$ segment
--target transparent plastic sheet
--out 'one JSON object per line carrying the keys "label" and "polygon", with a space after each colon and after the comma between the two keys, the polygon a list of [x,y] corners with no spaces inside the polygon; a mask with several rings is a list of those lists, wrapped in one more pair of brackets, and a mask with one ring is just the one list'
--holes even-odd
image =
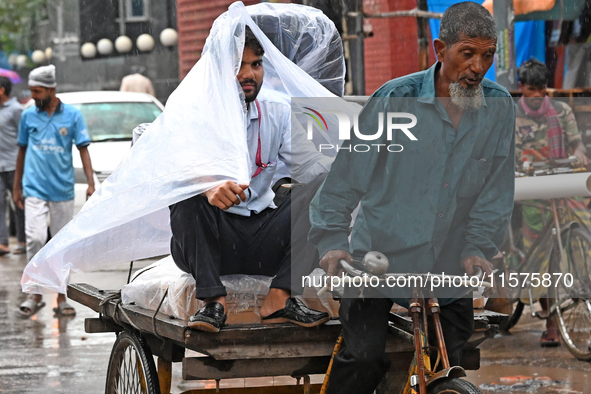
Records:
{"label": "transparent plastic sheet", "polygon": [[343,96],[344,90],[345,65],[341,38],[333,22],[319,10],[313,8],[291,4],[274,4],[262,3],[257,5],[247,7],[248,12],[254,21],[270,40],[281,52],[317,81],[337,96]]}
{"label": "transparent plastic sheet", "polygon": [[[170,231],[168,206],[201,193],[226,180],[249,184],[249,159],[246,142],[245,108],[242,91],[236,79],[244,44],[244,25],[249,26],[264,48],[265,77],[262,90],[269,89],[284,95],[287,101],[292,97],[333,97],[335,96],[282,54],[254,23],[246,7],[240,2],[236,2],[214,22],[201,58],[169,98],[165,110],[144,132],[113,174],[108,178],[83,207],[79,214],[32,259],[25,269],[21,282],[23,291],[31,293],[66,292],[71,272],[82,272],[108,268],[127,261],[169,254]],[[315,19],[319,11],[305,6],[281,4],[262,4],[257,7],[271,14],[276,10],[291,7],[308,20]],[[339,136],[326,133],[315,137],[314,143],[335,143]],[[305,132],[305,120],[298,124],[298,116],[292,116],[292,135]],[[360,106],[342,101],[343,111],[359,112]],[[305,182],[316,174],[304,173],[298,181]],[[329,130],[338,130],[336,120],[329,120]],[[332,158],[326,157],[322,164],[325,169],[329,168]],[[292,166],[297,165],[298,157],[295,153],[292,158]],[[305,135],[296,138],[306,140]]]}
{"label": "transparent plastic sheet", "polygon": [[[129,284],[123,287],[121,291],[122,302],[128,305],[132,303],[145,309],[156,310],[168,289],[168,292],[160,308],[161,313],[186,321],[203,306],[203,302],[195,298],[195,282],[191,275],[178,269],[170,255],[136,273]],[[261,305],[260,301],[268,292],[272,278],[263,276],[230,275],[221,277],[222,282],[226,288],[228,293],[227,302],[229,315],[252,310],[258,314],[258,310]]]}

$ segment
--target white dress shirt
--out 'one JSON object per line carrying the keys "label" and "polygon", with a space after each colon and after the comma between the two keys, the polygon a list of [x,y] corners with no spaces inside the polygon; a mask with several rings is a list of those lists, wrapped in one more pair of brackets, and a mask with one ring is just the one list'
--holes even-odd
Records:
{"label": "white dress shirt", "polygon": [[245,114],[248,123],[247,130],[247,141],[251,162],[251,176],[255,174],[257,168],[256,159],[259,131],[259,117],[260,121],[261,160],[266,166],[256,177],[252,178],[249,187],[246,191],[247,200],[239,205],[229,208],[227,212],[245,216],[250,216],[251,211],[258,213],[267,208],[276,208],[273,199],[275,195],[271,188],[278,179],[285,177],[290,177],[299,182],[306,183],[318,176],[329,171],[333,158],[323,155],[317,151],[313,143],[307,139],[303,127],[297,127],[292,136],[291,109],[288,98],[278,92],[262,89],[257,98],[260,109],[260,114],[254,101],[250,104]]}

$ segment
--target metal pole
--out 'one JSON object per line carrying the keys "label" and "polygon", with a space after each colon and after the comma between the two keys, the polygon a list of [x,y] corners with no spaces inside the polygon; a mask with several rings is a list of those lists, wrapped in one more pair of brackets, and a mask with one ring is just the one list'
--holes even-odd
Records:
{"label": "metal pole", "polygon": [[58,0],[56,7],[57,14],[57,18],[58,40],[59,40],[58,49],[59,61],[65,61],[64,44],[64,32],[63,9],[63,0]]}
{"label": "metal pole", "polygon": [[[363,14],[365,18],[382,18],[405,17],[416,17],[438,19],[442,19],[443,13],[432,12],[420,10],[415,8],[411,10],[397,11],[377,13],[368,13],[364,12]],[[355,12],[349,12],[348,15],[351,16],[355,16],[359,13]]]}
{"label": "metal pole", "polygon": [[[427,34],[429,30],[429,24],[428,19],[417,16],[418,36],[419,58],[419,70],[421,71],[426,70],[429,66],[428,52],[428,48],[429,42],[428,41]],[[428,11],[427,4],[427,0],[417,0],[417,9],[424,11]]]}
{"label": "metal pole", "polygon": [[498,83],[509,90],[516,90],[517,86],[516,81],[515,49],[514,32],[514,15],[513,0],[495,0],[493,3],[493,11],[497,26],[497,32],[498,36],[496,58],[496,78]]}
{"label": "metal pole", "polygon": [[427,393],[425,377],[426,372],[425,370],[423,344],[424,346],[421,329],[421,323],[420,323],[423,311],[422,298],[417,298],[418,291],[415,287],[413,290],[413,297],[410,302],[408,309],[411,315],[413,324],[413,331],[415,343],[415,350],[416,366],[419,379],[419,392],[422,394]]}
{"label": "metal pole", "polygon": [[[345,13],[347,36],[356,36],[355,39],[348,40],[351,71],[351,77],[353,88],[353,95],[365,95],[365,82],[364,59],[364,40],[363,23],[362,0],[345,0]],[[349,15],[348,12],[357,12],[354,16]]]}
{"label": "metal pole", "polygon": [[119,32],[120,36],[124,36],[126,32],[125,23],[125,3],[124,5],[125,0],[119,0]]}
{"label": "metal pole", "polygon": [[328,387],[328,383],[333,364],[334,358],[339,351],[340,351],[343,341],[343,333],[341,332],[338,338],[334,348],[333,351],[325,377],[323,383],[321,387],[320,394],[326,394],[327,389]]}

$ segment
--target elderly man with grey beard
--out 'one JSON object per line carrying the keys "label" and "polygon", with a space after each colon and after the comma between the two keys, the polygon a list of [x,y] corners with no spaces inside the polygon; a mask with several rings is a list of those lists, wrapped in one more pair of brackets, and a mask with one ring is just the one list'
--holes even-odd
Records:
{"label": "elderly man with grey beard", "polygon": [[[490,276],[492,267],[489,261],[498,251],[513,208],[514,180],[514,108],[512,99],[506,89],[484,78],[493,61],[497,40],[495,21],[487,10],[472,1],[452,5],[443,15],[439,39],[433,40],[438,62],[428,70],[389,81],[373,94],[359,116],[359,129],[349,143],[354,148],[374,135],[374,148],[396,145],[403,148],[394,152],[387,149],[374,149],[362,152],[342,147],[325,182],[314,198],[310,209],[311,227],[309,238],[318,248],[322,267],[329,276],[340,275],[339,260],[359,260],[370,249],[384,253],[390,261],[389,272],[426,272],[455,275],[475,274],[477,266]],[[395,289],[386,287],[360,291],[347,288],[339,310],[345,345],[335,357],[328,385],[328,393],[372,394],[391,363],[385,353],[389,312],[394,302],[407,305],[411,289]],[[472,298],[462,298],[465,289],[448,289],[437,294],[441,308],[441,324],[451,365],[460,365],[463,348],[474,330]],[[392,118],[406,112],[416,116],[416,125],[408,125],[413,137],[391,128]],[[351,213],[358,205],[359,212],[350,231]],[[388,133],[374,133],[388,127]],[[428,337],[432,340],[436,337],[432,331]]]}

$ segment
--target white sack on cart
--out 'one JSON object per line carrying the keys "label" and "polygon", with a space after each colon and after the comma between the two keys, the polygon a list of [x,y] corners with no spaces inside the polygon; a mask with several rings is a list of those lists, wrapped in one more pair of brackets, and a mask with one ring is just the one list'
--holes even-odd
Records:
{"label": "white sack on cart", "polygon": [[[272,89],[288,97],[336,97],[283,55],[260,30],[249,15],[248,10],[241,2],[236,2],[215,21],[208,38],[201,58],[168,99],[164,112],[152,123],[126,156],[115,171],[88,201],[77,216],[40,251],[26,267],[21,282],[23,291],[31,293],[66,292],[71,272],[82,272],[108,268],[122,262],[169,254],[170,233],[168,206],[201,193],[227,180],[249,184],[249,156],[247,151],[243,93],[236,79],[244,45],[244,25],[249,26],[264,48],[265,79],[262,90]],[[269,13],[290,7],[309,20],[321,11],[305,6],[282,4],[262,4],[257,6]],[[304,131],[304,126],[296,122],[298,116],[292,116],[292,134]],[[358,112],[361,107],[343,102],[343,111]],[[324,133],[325,143],[337,143],[338,139]],[[306,182],[305,173],[299,181]],[[339,130],[337,124],[330,130]]]}
{"label": "white sack on cart", "polygon": [[[161,303],[159,312],[186,321],[203,306],[203,302],[195,298],[195,282],[191,275],[178,269],[171,256],[167,256],[136,273],[130,282],[121,289],[121,298],[124,305],[133,304],[149,310],[156,310]],[[265,276],[228,275],[220,278],[228,293],[228,313],[239,313],[252,309],[258,314],[257,296],[265,296],[268,292],[272,278]]]}

